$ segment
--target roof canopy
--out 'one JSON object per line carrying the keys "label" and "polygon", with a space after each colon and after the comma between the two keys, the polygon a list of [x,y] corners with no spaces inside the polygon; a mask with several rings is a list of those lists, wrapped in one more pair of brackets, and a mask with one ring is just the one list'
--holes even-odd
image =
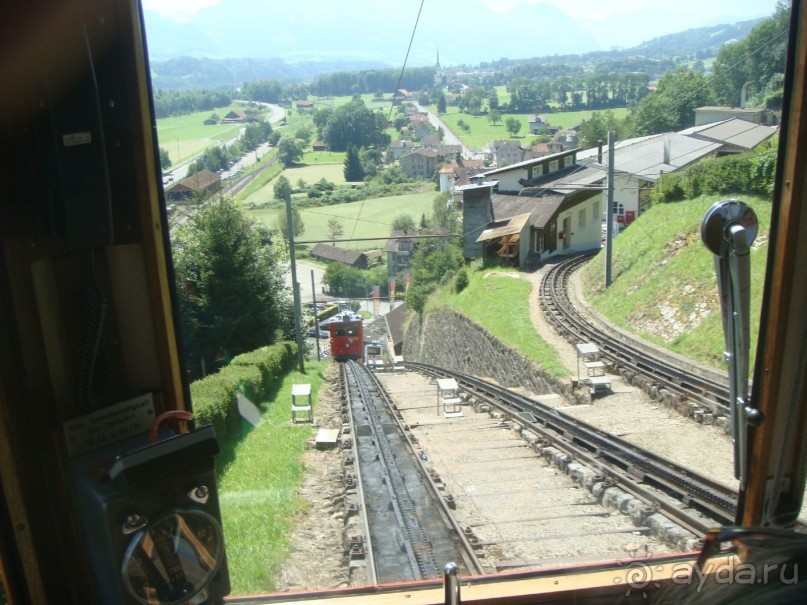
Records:
{"label": "roof canopy", "polygon": [[488,241],[509,235],[515,235],[520,234],[524,226],[530,218],[530,213],[515,216],[502,220],[489,223],[490,227],[484,230],[477,239],[476,242]]}

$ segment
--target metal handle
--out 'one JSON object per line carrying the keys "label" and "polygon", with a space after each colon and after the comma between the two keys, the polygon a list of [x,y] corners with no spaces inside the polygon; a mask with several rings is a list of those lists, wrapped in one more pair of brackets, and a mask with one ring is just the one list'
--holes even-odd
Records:
{"label": "metal handle", "polygon": [[741,488],[746,484],[748,472],[747,434],[749,425],[758,425],[762,420],[760,412],[750,406],[748,394],[750,294],[750,246],[756,237],[758,226],[757,217],[751,208],[739,200],[730,199],[715,203],[706,214],[701,225],[702,240],[708,249],[714,254],[726,348],[725,355],[728,365],[732,427],[735,459],[735,477],[740,480]]}
{"label": "metal handle", "polygon": [[455,562],[446,563],[444,570],[444,579],[445,599],[444,601],[446,605],[460,605],[461,601],[460,592],[460,584],[459,567]]}

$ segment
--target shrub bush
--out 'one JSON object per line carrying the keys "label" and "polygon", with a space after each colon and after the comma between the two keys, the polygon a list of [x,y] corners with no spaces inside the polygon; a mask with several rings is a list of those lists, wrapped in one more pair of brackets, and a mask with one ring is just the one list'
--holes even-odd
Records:
{"label": "shrub bush", "polygon": [[768,194],[772,189],[776,152],[775,148],[769,151],[749,153],[705,160],[694,165],[683,171],[665,175],[658,181],[651,194],[653,203],[664,203],[692,199],[705,194],[728,194],[740,192],[751,194]]}
{"label": "shrub bush", "polygon": [[269,398],[276,388],[282,375],[289,371],[295,362],[297,353],[296,344],[289,342],[283,342],[237,356],[216,374],[211,374],[200,380],[193,382],[190,386],[193,409],[197,426],[212,424],[219,439],[226,439],[240,431],[240,417],[237,405],[237,394],[240,390],[252,401],[259,403]]}
{"label": "shrub bush", "polygon": [[455,291],[458,293],[462,292],[469,284],[469,279],[468,272],[467,268],[463,267],[458,272],[455,278],[455,285],[454,283]]}

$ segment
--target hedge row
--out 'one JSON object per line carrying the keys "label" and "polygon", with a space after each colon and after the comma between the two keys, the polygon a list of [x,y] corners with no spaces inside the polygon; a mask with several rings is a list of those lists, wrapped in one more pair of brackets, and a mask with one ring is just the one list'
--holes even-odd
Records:
{"label": "hedge row", "polygon": [[693,199],[704,194],[728,194],[738,192],[763,195],[769,194],[772,190],[776,155],[776,149],[761,153],[736,155],[702,161],[682,171],[664,175],[655,186],[651,195],[653,204]]}
{"label": "hedge row", "polygon": [[239,434],[241,424],[237,404],[237,392],[241,392],[250,400],[257,403],[267,400],[273,394],[279,383],[280,378],[292,368],[297,358],[296,344],[292,342],[283,342],[237,356],[216,374],[211,374],[200,380],[193,382],[190,386],[194,414],[197,426],[212,424],[219,439],[225,439]]}

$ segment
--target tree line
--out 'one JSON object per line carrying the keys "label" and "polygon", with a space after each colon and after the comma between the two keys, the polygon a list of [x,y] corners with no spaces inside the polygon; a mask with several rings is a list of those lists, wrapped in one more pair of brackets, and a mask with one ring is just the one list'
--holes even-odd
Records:
{"label": "tree line", "polygon": [[217,145],[207,148],[202,154],[188,166],[187,177],[206,169],[215,172],[228,169],[230,162],[257,148],[261,144],[268,141],[273,144],[277,144],[280,134],[274,131],[270,123],[266,121],[247,124],[243,134],[236,142],[230,145]]}
{"label": "tree line", "polygon": [[161,118],[183,115],[196,112],[212,110],[230,105],[233,100],[229,93],[219,90],[203,90],[194,89],[190,90],[157,90],[153,96],[154,100],[155,116]]}

